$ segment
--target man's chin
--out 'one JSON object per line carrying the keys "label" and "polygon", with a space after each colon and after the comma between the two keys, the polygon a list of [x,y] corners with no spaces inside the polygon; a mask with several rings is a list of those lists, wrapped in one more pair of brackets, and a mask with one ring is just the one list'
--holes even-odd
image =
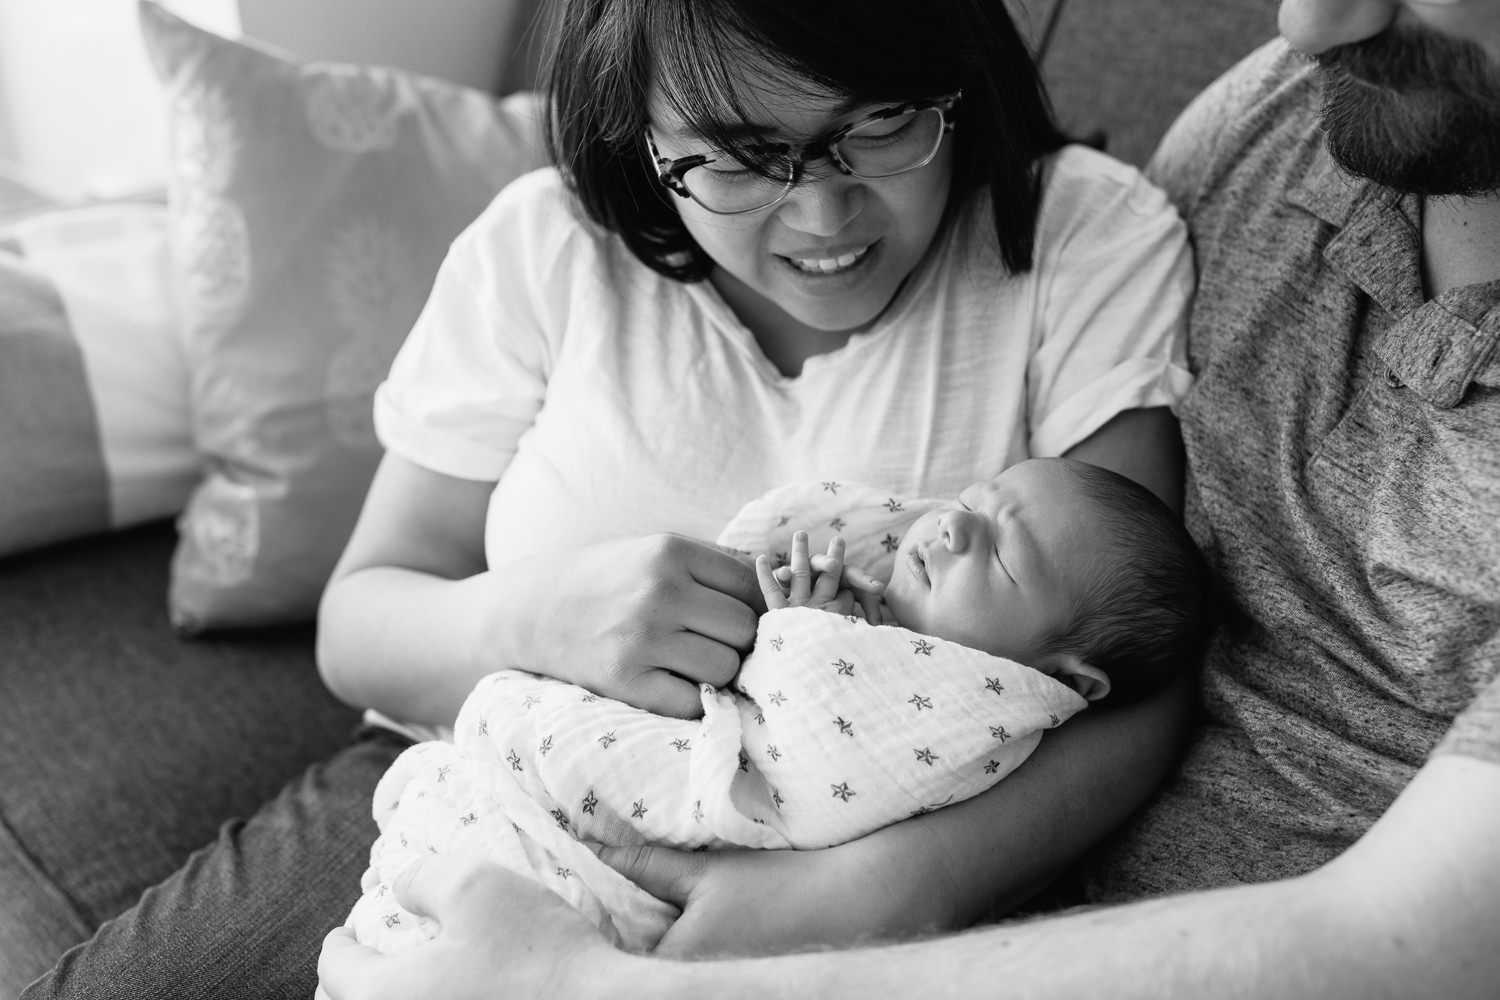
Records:
{"label": "man's chin", "polygon": [[1322,73],[1323,101],[1320,117],[1331,156],[1346,171],[1399,191],[1432,197],[1450,196],[1471,197],[1500,191],[1500,112],[1474,101],[1435,92],[1399,93],[1363,84],[1336,70]]}

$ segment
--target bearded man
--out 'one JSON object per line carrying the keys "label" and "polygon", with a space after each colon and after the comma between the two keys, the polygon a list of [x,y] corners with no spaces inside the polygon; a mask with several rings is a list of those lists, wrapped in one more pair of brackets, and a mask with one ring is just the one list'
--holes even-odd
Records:
{"label": "bearded man", "polygon": [[[1196,387],[1179,412],[1188,454],[1187,522],[1212,563],[1222,599],[1220,625],[1201,672],[1202,727],[1173,780],[1073,881],[1089,901],[1117,904],[905,946],[704,963],[675,963],[608,950],[571,915],[495,869],[434,859],[398,888],[403,902],[444,924],[437,950],[382,959],[335,933],[324,948],[324,983],[334,998],[491,996],[498,982],[525,996],[568,996],[606,985],[613,996],[811,996],[1494,997],[1500,978],[1500,407],[1500,0],[1281,0],[1282,35],[1207,89],[1171,130],[1150,169],[1189,221],[1200,278],[1190,329]],[[775,856],[685,855],[647,849],[614,860],[628,876],[694,915],[733,905],[752,875],[776,887]]]}

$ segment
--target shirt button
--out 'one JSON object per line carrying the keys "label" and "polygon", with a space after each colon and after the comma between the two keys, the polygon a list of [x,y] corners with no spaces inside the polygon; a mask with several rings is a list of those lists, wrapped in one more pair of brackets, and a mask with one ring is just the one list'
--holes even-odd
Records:
{"label": "shirt button", "polygon": [[1384,376],[1386,384],[1393,389],[1398,389],[1402,388],[1404,384],[1401,380],[1391,368],[1387,368]]}

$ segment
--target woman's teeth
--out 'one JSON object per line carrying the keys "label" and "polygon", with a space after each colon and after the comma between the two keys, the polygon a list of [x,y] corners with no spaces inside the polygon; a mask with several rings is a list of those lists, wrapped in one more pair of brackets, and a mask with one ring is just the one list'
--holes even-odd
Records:
{"label": "woman's teeth", "polygon": [[788,258],[794,267],[802,271],[813,273],[833,273],[851,267],[867,253],[869,248],[867,247],[861,250],[830,259],[798,259]]}

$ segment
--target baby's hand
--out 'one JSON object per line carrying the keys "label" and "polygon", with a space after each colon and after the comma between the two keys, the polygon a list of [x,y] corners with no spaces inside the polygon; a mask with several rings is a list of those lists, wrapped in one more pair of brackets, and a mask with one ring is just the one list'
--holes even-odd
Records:
{"label": "baby's hand", "polygon": [[[769,610],[805,606],[843,615],[852,614],[856,601],[853,590],[843,586],[844,570],[843,562],[844,544],[842,539],[836,538],[831,541],[826,556],[820,557],[817,571],[809,554],[809,540],[806,531],[798,531],[793,534],[790,561],[784,574],[772,570],[768,559],[764,554],[757,556],[755,566],[758,581]],[[786,576],[787,587],[784,591],[779,575]]]}
{"label": "baby's hand", "polygon": [[[830,543],[828,554],[812,556],[810,562],[811,571],[816,574],[832,575],[839,579],[842,594],[847,589],[868,623],[876,625],[894,624],[895,620],[884,601],[883,596],[886,584],[860,568],[843,565],[844,545],[841,539],[835,538]],[[792,578],[792,567],[788,565],[775,569],[774,576],[783,589],[790,585]],[[762,590],[765,591],[765,583],[761,582]]]}

